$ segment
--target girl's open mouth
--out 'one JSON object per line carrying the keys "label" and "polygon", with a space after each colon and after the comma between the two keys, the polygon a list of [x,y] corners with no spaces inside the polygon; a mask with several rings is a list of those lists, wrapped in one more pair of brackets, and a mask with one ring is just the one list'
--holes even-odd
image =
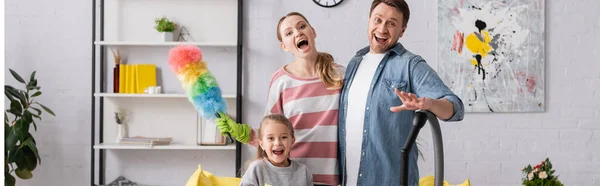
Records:
{"label": "girl's open mouth", "polygon": [[278,155],[282,155],[284,152],[284,150],[273,150],[273,152],[272,150],[273,154]]}

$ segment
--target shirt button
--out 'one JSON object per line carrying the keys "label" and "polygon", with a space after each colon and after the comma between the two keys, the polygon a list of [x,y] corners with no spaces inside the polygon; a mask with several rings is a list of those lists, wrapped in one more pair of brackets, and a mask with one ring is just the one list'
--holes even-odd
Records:
{"label": "shirt button", "polygon": [[362,155],[363,157],[365,154],[365,152],[363,152]]}
{"label": "shirt button", "polygon": [[367,130],[364,130],[364,133],[367,133]]}
{"label": "shirt button", "polygon": [[366,110],[369,110],[369,107],[367,107]]}
{"label": "shirt button", "polygon": [[359,177],[362,177],[362,174],[359,174]]}

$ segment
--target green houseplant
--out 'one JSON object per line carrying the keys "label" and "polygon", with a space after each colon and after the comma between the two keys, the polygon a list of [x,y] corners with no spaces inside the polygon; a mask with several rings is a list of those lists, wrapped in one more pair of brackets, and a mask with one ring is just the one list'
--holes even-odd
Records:
{"label": "green houseplant", "polygon": [[165,42],[166,41],[173,41],[173,33],[176,29],[177,28],[177,24],[171,21],[167,18],[166,17],[162,17],[155,20],[156,25],[155,28],[157,31],[163,33]]}
{"label": "green houseplant", "polygon": [[9,85],[5,85],[5,93],[6,97],[10,103],[10,107],[6,109],[4,114],[5,132],[5,151],[4,155],[5,159],[5,185],[10,186],[15,185],[16,180],[11,173],[13,173],[21,179],[29,179],[33,176],[32,172],[41,162],[35,139],[30,132],[31,124],[36,132],[37,126],[34,118],[41,121],[42,109],[51,115],[55,116],[52,110],[36,101],[34,99],[42,94],[41,89],[35,76],[35,71],[31,73],[29,81],[25,81],[21,76],[11,69],[9,69],[11,74],[16,80],[24,85],[25,89],[21,90]]}

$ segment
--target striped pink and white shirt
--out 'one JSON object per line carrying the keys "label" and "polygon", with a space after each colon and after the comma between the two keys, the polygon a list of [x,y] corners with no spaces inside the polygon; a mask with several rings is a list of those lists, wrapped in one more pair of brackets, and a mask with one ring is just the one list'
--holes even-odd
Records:
{"label": "striped pink and white shirt", "polygon": [[[297,77],[287,72],[282,68],[273,74],[269,88],[267,103],[266,114],[283,114],[290,120],[293,125],[295,132],[296,141],[291,150],[290,158],[294,159],[306,165],[313,175],[313,182],[317,184],[338,185],[337,144],[338,116],[339,98],[341,90],[329,90],[319,78],[303,78]],[[338,66],[339,73],[343,76],[345,68],[342,66]],[[256,144],[253,130],[250,144]]]}

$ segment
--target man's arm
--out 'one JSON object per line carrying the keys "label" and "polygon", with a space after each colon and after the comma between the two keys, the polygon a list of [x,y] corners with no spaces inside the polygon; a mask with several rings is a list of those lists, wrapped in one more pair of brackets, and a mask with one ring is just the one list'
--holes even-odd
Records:
{"label": "man's arm", "polygon": [[436,116],[445,121],[461,121],[464,116],[464,106],[461,99],[451,91],[443,82],[434,70],[422,59],[419,56],[411,66],[410,73],[410,79],[414,94],[410,93],[396,91],[396,93],[403,103],[403,105],[389,108],[393,112],[398,112],[404,110],[414,110],[421,109],[428,110],[434,113]]}
{"label": "man's arm", "polygon": [[419,61],[415,62],[411,70],[411,79],[414,91],[418,97],[432,98],[431,107],[428,109],[441,119],[447,121],[461,121],[464,116],[464,108],[463,103],[458,96],[457,96],[446,86],[438,75],[425,61],[418,57]]}
{"label": "man's arm", "polygon": [[417,110],[419,109],[428,110],[435,114],[439,118],[443,120],[447,120],[451,119],[455,112],[454,106],[452,102],[448,101],[446,98],[434,99],[426,97],[417,98],[416,94],[401,92],[396,89],[395,88],[395,92],[403,103],[401,106],[393,107],[389,108],[393,112],[398,112],[404,110]]}
{"label": "man's arm", "polygon": [[444,98],[439,98],[441,99],[430,99],[432,100],[432,104],[430,109],[429,110],[442,120],[449,120],[454,114],[454,110],[453,105],[451,102]]}

